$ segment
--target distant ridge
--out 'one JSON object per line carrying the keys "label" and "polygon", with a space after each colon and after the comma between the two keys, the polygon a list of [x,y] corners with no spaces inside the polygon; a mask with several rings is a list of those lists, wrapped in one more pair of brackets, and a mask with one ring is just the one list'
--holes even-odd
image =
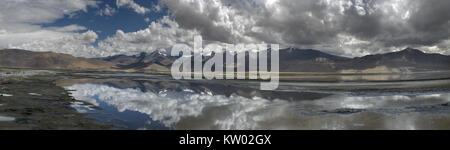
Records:
{"label": "distant ridge", "polygon": [[409,48],[396,52],[392,52],[383,54],[369,55],[352,59],[342,64],[343,69],[360,69],[374,68],[378,66],[384,66],[388,68],[413,71],[441,70],[450,70],[450,56],[438,54],[425,53],[417,49]]}
{"label": "distant ridge", "polygon": [[[417,49],[408,48],[401,51],[382,54],[367,55],[362,57],[350,58],[342,57],[329,54],[317,50],[307,49],[300,49],[290,48],[280,50],[280,72],[325,72],[348,73],[400,73],[420,71],[450,70],[450,56],[438,54],[433,54],[425,53]],[[137,55],[130,56],[124,55],[118,55],[102,58],[91,59],[74,57],[70,55],[50,52],[37,52],[15,49],[0,50],[0,67],[19,68],[48,69],[85,70],[117,71],[136,72],[169,72],[172,64],[178,57],[173,57],[162,51],[157,51],[150,53],[141,53]],[[204,56],[205,62],[212,57]]]}
{"label": "distant ridge", "polygon": [[17,49],[5,49],[0,51],[0,67],[17,68],[22,68],[45,69],[53,69],[76,70],[112,70],[115,64],[110,62],[84,58],[78,58],[67,54],[63,54],[51,52],[36,52]]}

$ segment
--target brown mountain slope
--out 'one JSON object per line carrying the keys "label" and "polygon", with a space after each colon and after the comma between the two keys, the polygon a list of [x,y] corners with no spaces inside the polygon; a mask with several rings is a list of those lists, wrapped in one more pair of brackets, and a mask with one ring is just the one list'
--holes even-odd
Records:
{"label": "brown mountain slope", "polygon": [[7,49],[3,50],[0,50],[0,67],[17,68],[22,68],[45,69],[56,69],[79,70],[114,70],[116,63],[93,59],[81,58],[74,57],[70,55],[50,52],[35,52],[23,50],[15,49]]}

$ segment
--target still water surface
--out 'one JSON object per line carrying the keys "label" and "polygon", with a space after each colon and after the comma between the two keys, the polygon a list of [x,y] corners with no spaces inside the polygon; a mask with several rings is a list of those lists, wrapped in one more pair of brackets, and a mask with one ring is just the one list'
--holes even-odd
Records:
{"label": "still water surface", "polygon": [[253,83],[242,83],[203,81],[177,81],[164,78],[155,77],[143,79],[106,78],[96,79],[91,78],[63,81],[63,87],[71,92],[72,96],[79,101],[72,104],[79,112],[84,113],[101,123],[114,125],[116,129],[149,129],[153,130],[164,129],[450,129],[450,95],[448,87],[450,80],[416,81],[405,82],[359,83],[282,83],[278,91],[261,91],[256,89]]}

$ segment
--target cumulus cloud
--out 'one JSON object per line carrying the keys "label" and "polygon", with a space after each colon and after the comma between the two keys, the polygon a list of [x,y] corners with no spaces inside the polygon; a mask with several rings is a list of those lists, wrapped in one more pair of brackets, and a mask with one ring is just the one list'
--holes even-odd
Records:
{"label": "cumulus cloud", "polygon": [[114,8],[113,8],[107,4],[106,3],[105,8],[101,9],[97,12],[98,15],[103,16],[111,16],[113,15],[118,11]]}
{"label": "cumulus cloud", "polygon": [[[210,42],[235,44],[242,43],[279,43],[282,47],[289,46],[301,48],[312,48],[339,55],[351,57],[377,53],[382,53],[399,50],[409,47],[419,48],[427,52],[449,54],[450,40],[450,2],[446,0],[433,0],[427,1],[407,0],[263,0],[236,1],[232,0],[162,0],[150,9],[143,7],[131,0],[117,0],[116,4],[119,9],[123,7],[132,9],[139,14],[145,14],[155,11],[168,10],[168,15],[157,21],[152,22],[148,28],[127,33],[120,29],[113,35],[99,42],[98,49],[88,54],[94,53],[99,56],[106,56],[118,54],[132,54],[144,51],[151,51],[161,48],[168,48],[176,43],[192,41],[193,35],[201,35],[204,41]],[[0,5],[0,48],[21,43],[8,37],[22,38],[26,41],[33,41],[33,37],[52,37],[73,36],[73,31],[86,29],[75,25],[57,30],[53,29],[42,29],[38,24],[51,22],[66,15],[80,11],[86,11],[87,7],[97,5],[92,1],[58,1],[54,0],[44,1],[39,0],[28,3],[17,1],[7,0],[8,5]],[[116,10],[107,5],[98,12],[103,15],[112,15]],[[23,13],[14,13],[14,10],[23,10]],[[36,18],[30,14],[40,14]],[[150,18],[144,20],[150,22]]]}
{"label": "cumulus cloud", "polygon": [[87,7],[92,6],[94,7],[98,4],[94,1],[74,0],[69,1],[49,0],[18,1],[14,0],[5,0],[7,1],[2,1],[2,5],[0,7],[0,28],[12,32],[24,32],[36,30],[40,29],[40,26],[35,24],[50,23],[67,15],[75,13],[79,11],[87,11]]}
{"label": "cumulus cloud", "polygon": [[[49,0],[18,1],[18,0],[7,0],[2,2],[0,6],[0,49],[5,48],[9,48],[23,45],[21,44],[32,42],[37,43],[43,40],[50,41],[73,35],[76,32],[86,30],[85,26],[75,25],[77,24],[60,27],[42,27],[41,24],[50,23],[55,21],[68,15],[72,15],[80,11],[87,11],[87,7],[97,7],[97,1],[73,0],[69,1]],[[45,47],[39,48],[44,49]]]}
{"label": "cumulus cloud", "polygon": [[79,57],[94,57],[99,56],[98,49],[93,46],[93,43],[97,40],[98,36],[95,32],[89,30],[83,33],[72,33],[68,35],[65,35],[61,37],[52,39],[37,40],[20,45],[16,46],[12,46],[12,48],[16,48],[29,50],[36,51],[50,51],[60,53],[64,53],[73,55]]}
{"label": "cumulus cloud", "polygon": [[125,33],[125,32],[121,30],[117,30],[116,34],[98,43],[98,46],[101,51],[101,56],[107,56],[119,54],[136,54],[140,52],[151,52],[158,49],[164,49],[169,48],[173,45],[179,43],[184,43],[189,44],[193,42],[193,37],[200,34],[195,30],[183,29],[179,27],[178,23],[165,16],[161,20],[151,23],[148,28],[134,32]]}
{"label": "cumulus cloud", "polygon": [[[263,42],[278,43],[303,48],[316,48],[343,55],[361,55],[395,50],[410,46],[415,47],[427,47],[441,44],[450,37],[450,17],[449,1],[443,0],[422,1],[408,0],[306,0],[299,1],[295,0],[270,0],[248,1],[218,0],[213,1],[205,0],[192,1],[188,0],[175,1],[163,0],[160,4],[168,8],[175,21],[179,24],[181,28],[198,30],[206,39],[219,41],[227,43],[263,41]],[[434,52],[449,52],[441,49]]]}
{"label": "cumulus cloud", "polygon": [[149,12],[151,10],[140,5],[136,3],[132,0],[118,0],[116,1],[116,5],[119,9],[121,7],[125,7],[133,9],[136,13],[141,14],[145,14]]}

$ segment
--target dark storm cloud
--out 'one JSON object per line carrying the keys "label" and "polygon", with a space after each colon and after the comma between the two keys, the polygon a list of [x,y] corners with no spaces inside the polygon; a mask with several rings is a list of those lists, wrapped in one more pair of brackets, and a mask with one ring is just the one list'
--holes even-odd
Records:
{"label": "dark storm cloud", "polygon": [[173,14],[174,20],[187,29],[195,29],[201,32],[204,37],[209,40],[215,41],[230,42],[231,35],[224,27],[214,25],[214,21],[218,21],[218,9],[215,7],[210,7],[206,8],[205,12],[199,13],[201,12],[193,11],[193,7],[201,7],[197,5],[193,6],[183,5],[177,5],[178,1],[167,1],[167,6],[174,6],[169,8],[170,12]]}
{"label": "dark storm cloud", "polygon": [[[279,11],[285,11],[280,17],[276,12],[275,8],[266,8],[266,16],[259,18],[256,25],[277,33],[282,33],[281,40],[286,43],[307,44],[317,44],[323,41],[329,41],[338,34],[340,28],[333,27],[333,23],[324,20],[326,16],[327,10],[328,10],[326,5],[317,3],[317,1],[300,1],[293,3],[290,1],[280,1],[281,7]],[[325,23],[321,23],[323,19]]]}
{"label": "dark storm cloud", "polygon": [[[182,28],[199,30],[203,37],[208,40],[230,43],[235,42],[255,42],[259,41],[304,47],[314,47],[326,49],[333,49],[335,53],[356,55],[383,52],[410,46],[423,48],[440,53],[448,53],[450,33],[450,1],[446,0],[325,0],[272,0],[238,1],[232,0],[210,1],[168,1],[163,2],[168,8],[175,20]],[[429,48],[437,45],[438,49]]]}
{"label": "dark storm cloud", "polygon": [[429,0],[427,1],[419,1],[418,7],[411,16],[410,20],[408,21],[414,29],[415,33],[419,34],[421,38],[416,39],[409,44],[414,44],[433,45],[438,43],[450,37],[450,1],[446,0]]}
{"label": "dark storm cloud", "polygon": [[450,18],[450,1],[446,0],[428,0],[426,1],[418,1],[418,7],[414,13],[409,21],[413,26],[416,29],[420,31],[437,31],[442,30],[442,28],[448,27]]}

